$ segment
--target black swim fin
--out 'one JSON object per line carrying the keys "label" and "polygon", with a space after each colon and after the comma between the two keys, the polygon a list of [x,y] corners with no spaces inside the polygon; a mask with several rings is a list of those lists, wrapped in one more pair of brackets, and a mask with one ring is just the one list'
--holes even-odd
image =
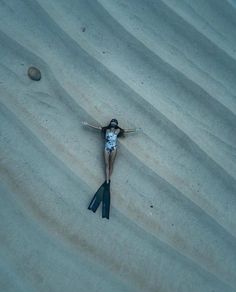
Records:
{"label": "black swim fin", "polygon": [[102,218],[106,218],[109,219],[110,205],[110,179],[108,185],[105,181],[104,187],[105,186],[104,192],[103,194],[102,211]]}
{"label": "black swim fin", "polygon": [[106,180],[99,188],[92,199],[88,207],[88,209],[94,211],[92,212],[96,212],[96,211],[100,204],[103,199],[103,196],[106,185]]}

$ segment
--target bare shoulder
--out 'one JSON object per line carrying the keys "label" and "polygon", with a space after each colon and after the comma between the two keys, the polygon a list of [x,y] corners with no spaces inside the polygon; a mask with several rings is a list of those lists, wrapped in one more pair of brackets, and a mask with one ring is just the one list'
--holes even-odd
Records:
{"label": "bare shoulder", "polygon": [[117,129],[116,130],[116,134],[119,134],[121,130],[119,128]]}

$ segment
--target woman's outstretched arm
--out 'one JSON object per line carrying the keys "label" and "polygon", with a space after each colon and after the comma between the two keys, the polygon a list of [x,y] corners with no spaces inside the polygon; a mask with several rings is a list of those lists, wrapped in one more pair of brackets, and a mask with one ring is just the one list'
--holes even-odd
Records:
{"label": "woman's outstretched arm", "polygon": [[92,128],[94,128],[100,130],[103,128],[100,126],[95,126],[91,125],[84,121],[81,123],[86,126],[88,126]]}
{"label": "woman's outstretched arm", "polygon": [[141,132],[141,128],[136,128],[134,129],[124,129],[124,132],[127,133],[137,132]]}

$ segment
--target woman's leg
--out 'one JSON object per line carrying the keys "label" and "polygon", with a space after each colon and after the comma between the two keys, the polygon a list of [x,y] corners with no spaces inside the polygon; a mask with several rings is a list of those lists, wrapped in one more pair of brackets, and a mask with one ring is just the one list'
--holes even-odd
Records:
{"label": "woman's leg", "polygon": [[113,169],[113,165],[116,157],[117,149],[115,149],[111,151],[110,158],[110,171],[109,176],[111,176]]}
{"label": "woman's leg", "polygon": [[106,180],[108,184],[110,178],[109,175],[109,157],[110,155],[109,150],[108,152],[105,148],[104,151],[105,164],[106,174]]}

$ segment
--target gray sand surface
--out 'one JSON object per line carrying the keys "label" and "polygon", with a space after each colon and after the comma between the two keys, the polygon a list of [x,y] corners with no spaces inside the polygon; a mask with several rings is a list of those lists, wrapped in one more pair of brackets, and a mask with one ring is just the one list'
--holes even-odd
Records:
{"label": "gray sand surface", "polygon": [[[230,0],[161,0],[1,0],[0,5],[0,291],[7,292],[140,292],[236,292],[236,61],[236,1]],[[122,128],[142,128],[142,132],[127,135],[120,141],[111,181],[111,201],[110,220],[102,219],[100,207],[95,214],[87,209],[92,196],[105,179],[103,151],[104,143],[100,132],[82,126],[82,120],[97,125],[107,125],[111,118],[117,118]],[[26,74],[31,65],[41,70],[41,81],[33,81]]]}

